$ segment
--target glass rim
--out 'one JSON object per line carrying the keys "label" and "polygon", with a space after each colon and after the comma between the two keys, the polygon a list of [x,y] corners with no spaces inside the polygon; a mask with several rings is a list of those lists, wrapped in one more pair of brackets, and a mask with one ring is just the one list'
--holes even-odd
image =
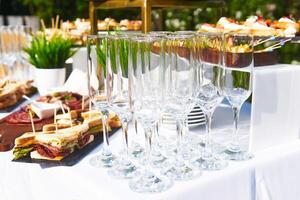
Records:
{"label": "glass rim", "polygon": [[91,34],[87,35],[87,40],[92,39],[107,38],[107,34],[102,33],[99,33],[95,34]]}
{"label": "glass rim", "polygon": [[196,36],[224,36],[224,33],[222,32],[196,32]]}
{"label": "glass rim", "polygon": [[137,42],[152,42],[161,41],[162,39],[162,37],[153,35],[148,35],[146,34],[142,36],[133,37],[129,39],[130,41]]}
{"label": "glass rim", "polygon": [[155,35],[153,36],[158,35],[165,35],[172,34],[175,32],[169,31],[151,31],[146,34],[151,35]]}
{"label": "glass rim", "polygon": [[235,32],[227,32],[222,34],[225,36],[230,35],[230,36],[245,37],[254,38],[254,34],[250,33]]}
{"label": "glass rim", "polygon": [[196,36],[194,35],[190,34],[192,35],[186,34],[170,34],[172,35],[167,35],[166,38],[170,40],[183,39],[192,39]]}
{"label": "glass rim", "polygon": [[183,31],[176,31],[172,33],[177,34],[188,35],[192,35],[196,34],[196,31],[189,30],[185,30]]}

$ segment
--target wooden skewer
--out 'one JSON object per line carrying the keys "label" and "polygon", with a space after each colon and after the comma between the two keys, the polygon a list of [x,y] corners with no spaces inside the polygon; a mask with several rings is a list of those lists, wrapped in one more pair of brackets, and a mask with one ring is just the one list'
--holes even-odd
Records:
{"label": "wooden skewer", "polygon": [[91,109],[92,103],[90,99],[89,100],[89,119],[91,119]]}
{"label": "wooden skewer", "polygon": [[54,23],[55,25],[54,21],[54,18],[52,16],[51,21],[52,29],[54,29]]}
{"label": "wooden skewer", "polygon": [[46,27],[43,19],[39,20],[41,21],[42,29],[44,32],[46,29]]}
{"label": "wooden skewer", "polygon": [[254,46],[257,46],[271,40],[273,40],[278,36],[272,36],[264,40],[261,40],[261,39],[256,42],[258,43],[254,43]]}
{"label": "wooden skewer", "polygon": [[34,134],[36,133],[34,125],[32,113],[29,111],[29,114],[31,122],[32,130]]}
{"label": "wooden skewer", "polygon": [[275,43],[275,44],[265,48],[266,49],[263,49],[255,52],[262,52],[269,51],[280,48],[287,42],[291,40],[291,38],[287,38],[289,39],[286,39],[277,43]]}
{"label": "wooden skewer", "polygon": [[68,108],[68,113],[70,122],[71,128],[73,128],[72,119],[70,111],[70,108]]}
{"label": "wooden skewer", "polygon": [[64,115],[65,114],[66,114],[61,101],[59,101],[59,104]]}
{"label": "wooden skewer", "polygon": [[85,107],[84,105],[85,101],[85,96],[82,96],[82,107],[81,107],[83,111]]}
{"label": "wooden skewer", "polygon": [[60,23],[60,29],[64,28],[62,27],[63,25],[63,20],[61,18]]}
{"label": "wooden skewer", "polygon": [[55,24],[55,28],[58,29],[59,17],[59,15],[56,16]]}
{"label": "wooden skewer", "polygon": [[55,107],[54,116],[54,121],[56,132],[55,130],[56,135],[58,131],[57,120],[57,110]]}

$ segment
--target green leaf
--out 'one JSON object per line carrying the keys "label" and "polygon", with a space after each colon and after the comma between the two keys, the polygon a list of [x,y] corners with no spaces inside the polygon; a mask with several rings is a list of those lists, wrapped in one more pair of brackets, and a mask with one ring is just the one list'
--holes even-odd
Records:
{"label": "green leaf", "polygon": [[29,58],[29,62],[33,65],[38,68],[46,69],[57,68],[63,68],[67,59],[73,56],[77,51],[77,49],[73,49],[73,44],[71,40],[63,37],[62,35],[56,34],[52,35],[50,39],[46,37],[45,33],[39,33],[41,34],[34,35],[30,45],[23,50],[27,53]]}

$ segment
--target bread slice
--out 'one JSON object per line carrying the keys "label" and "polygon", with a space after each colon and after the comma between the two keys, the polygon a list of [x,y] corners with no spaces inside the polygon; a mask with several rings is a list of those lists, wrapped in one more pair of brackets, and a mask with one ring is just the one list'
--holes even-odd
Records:
{"label": "bread slice", "polygon": [[100,111],[94,110],[90,110],[92,111],[82,112],[81,115],[84,120],[96,118],[101,118],[102,115]]}
{"label": "bread slice", "polygon": [[91,119],[88,119],[84,120],[83,124],[84,122],[84,124],[88,124],[89,128],[96,127],[94,126],[102,125],[102,121],[101,117],[95,117]]}
{"label": "bread slice", "polygon": [[43,126],[43,132],[45,133],[54,132],[56,131],[56,127],[57,125],[57,129],[63,129],[71,127],[70,124],[48,124]]}
{"label": "bread slice", "polygon": [[[30,157],[33,159],[39,159],[46,160],[59,161],[63,159],[65,157],[61,156],[58,156],[54,158],[50,158],[45,156],[40,155],[37,151],[33,151],[30,153]],[[89,144],[90,143],[94,141],[94,135],[90,135],[89,139],[87,143],[80,148],[82,148]]]}
{"label": "bread slice", "polygon": [[73,110],[68,113],[62,114],[57,115],[56,118],[57,120],[62,119],[71,119],[69,118],[74,119],[76,119],[78,117],[77,112],[78,111]]}
{"label": "bread slice", "polygon": [[25,147],[31,145],[35,143],[35,138],[37,134],[41,134],[40,133],[28,132],[26,133],[25,133],[19,137],[15,139],[15,146],[18,147]]}
{"label": "bread slice", "polygon": [[45,156],[40,155],[37,151],[33,151],[30,153],[30,157],[34,159],[47,160],[59,161],[63,159],[65,157],[61,156],[58,156],[54,158],[50,158]]}

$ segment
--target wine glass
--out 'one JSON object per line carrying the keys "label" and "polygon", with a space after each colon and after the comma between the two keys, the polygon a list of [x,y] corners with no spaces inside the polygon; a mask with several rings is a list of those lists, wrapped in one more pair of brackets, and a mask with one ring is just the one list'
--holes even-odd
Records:
{"label": "wine glass", "polygon": [[102,121],[103,127],[103,145],[100,153],[90,159],[90,164],[95,167],[112,167],[116,158],[112,153],[110,149],[108,137],[108,125],[109,109],[107,101],[107,96],[106,83],[104,74],[106,70],[106,57],[107,39],[105,35],[89,35],[87,38],[87,46],[88,68],[87,70],[88,74],[88,82],[89,96],[94,106],[94,109],[98,110],[101,114]]}
{"label": "wine glass", "polygon": [[222,57],[222,53],[223,35],[218,33],[199,33],[196,38],[197,38],[197,61],[198,66],[197,77],[198,84],[197,85],[199,91],[198,95],[195,99],[200,107],[203,111],[205,116],[206,122],[206,136],[205,145],[201,156],[195,159],[194,164],[201,168],[205,170],[221,170],[228,166],[228,162],[218,156],[214,150],[214,146],[212,137],[211,132],[211,122],[213,114],[218,105],[221,103],[224,97],[222,92],[220,83],[221,83],[223,76],[223,71],[221,67]]}
{"label": "wine glass", "polygon": [[186,180],[191,179],[201,174],[201,171],[193,167],[183,159],[182,133],[187,114],[189,113],[191,107],[195,106],[195,101],[193,100],[197,94],[196,87],[196,68],[194,60],[195,46],[194,35],[179,35],[175,34],[167,37],[167,49],[169,57],[169,61],[165,73],[166,86],[165,95],[165,112],[171,115],[176,120],[177,134],[177,142],[176,157],[169,167],[162,170],[162,173],[176,180]]}
{"label": "wine glass", "polygon": [[252,88],[253,60],[253,36],[244,34],[238,34],[228,33],[224,35],[224,49],[223,60],[225,73],[224,74],[224,78],[222,82],[222,89],[226,97],[232,108],[234,121],[233,126],[233,132],[232,139],[225,152],[229,155],[229,159],[234,160],[247,160],[252,158],[254,155],[246,151],[242,150],[239,139],[238,131],[238,127],[239,115],[241,107],[245,101],[249,98],[251,94]]}
{"label": "wine glass", "polygon": [[[132,190],[138,192],[160,192],[172,187],[172,182],[168,177],[156,174],[150,167],[152,160],[153,162],[152,147],[152,143],[153,131],[161,115],[161,105],[163,105],[163,94],[162,81],[163,67],[160,62],[160,52],[164,49],[161,45],[162,38],[147,36],[133,38],[131,39],[130,58],[132,59],[132,63],[129,77],[132,90],[132,94],[133,110],[137,120],[141,125],[144,130],[146,153],[144,161],[144,170],[138,177],[130,181],[129,185]],[[160,163],[159,160],[154,160]]]}
{"label": "wine glass", "polygon": [[116,164],[113,168],[108,171],[109,175],[116,178],[131,178],[137,175],[138,169],[136,165],[131,161],[129,157],[128,138],[128,127],[129,123],[132,118],[132,108],[130,84],[128,77],[128,73],[129,63],[128,55],[125,49],[126,43],[128,43],[128,38],[117,35],[108,35],[107,38],[106,63],[106,81],[108,104],[111,109],[118,115],[121,121],[122,127],[122,136],[124,147],[124,153],[121,154]]}
{"label": "wine glass", "polygon": [[[12,26],[1,26],[0,29],[0,35],[2,54],[2,64],[6,65],[12,73],[12,71],[13,71],[14,58],[13,54],[14,50],[14,44],[16,44],[16,41],[14,41],[13,33],[13,29]],[[12,74],[11,72],[11,76]]]}

